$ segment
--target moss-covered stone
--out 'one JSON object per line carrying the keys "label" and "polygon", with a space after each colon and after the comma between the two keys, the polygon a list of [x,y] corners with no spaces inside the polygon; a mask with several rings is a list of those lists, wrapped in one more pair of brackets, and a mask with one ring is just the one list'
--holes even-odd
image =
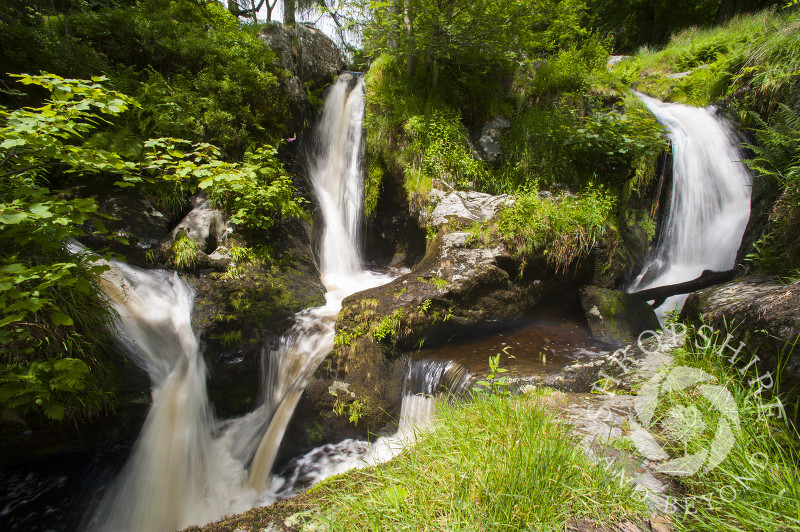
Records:
{"label": "moss-covered stone", "polygon": [[324,304],[324,290],[311,247],[310,228],[302,221],[292,221],[281,225],[271,240],[271,254],[274,259],[241,265],[235,276],[226,276],[221,272],[206,270],[192,272],[187,276],[197,292],[193,313],[193,325],[202,345],[209,372],[209,394],[219,414],[225,416],[241,414],[255,406],[259,389],[260,353],[263,343],[272,337],[278,336],[290,326],[292,316],[303,309]]}
{"label": "moss-covered stone", "polygon": [[649,330],[658,330],[660,326],[658,319],[650,305],[622,291],[605,289],[592,286],[588,286],[581,289],[581,304],[584,310],[591,331],[594,338],[614,345],[619,345],[635,342],[642,331]]}

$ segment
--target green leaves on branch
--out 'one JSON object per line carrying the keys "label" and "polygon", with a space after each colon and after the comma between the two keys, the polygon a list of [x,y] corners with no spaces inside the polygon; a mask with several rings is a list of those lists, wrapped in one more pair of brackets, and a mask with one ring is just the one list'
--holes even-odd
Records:
{"label": "green leaves on branch", "polygon": [[[301,200],[295,199],[291,181],[278,161],[276,149],[267,146],[247,155],[244,163],[238,165],[220,160],[220,151],[212,145],[171,138],[154,139],[144,143],[143,150],[115,151],[97,139],[100,126],[111,128],[110,120],[137,104],[133,99],[102,87],[103,77],[79,80],[46,74],[16,76],[21,83],[46,88],[52,96],[40,107],[0,111],[0,295],[0,407],[6,417],[21,419],[35,411],[53,419],[88,417],[113,406],[108,366],[101,354],[115,318],[100,287],[99,275],[108,267],[96,264],[84,253],[71,253],[70,240],[84,236],[89,221],[97,234],[107,233],[95,201],[52,190],[52,186],[97,176],[114,176],[119,187],[138,187],[142,193],[157,195],[167,190],[181,202],[184,193],[203,190],[238,223],[254,230],[268,230],[280,216],[296,216],[303,213]],[[188,265],[192,250],[182,250],[181,264]]]}

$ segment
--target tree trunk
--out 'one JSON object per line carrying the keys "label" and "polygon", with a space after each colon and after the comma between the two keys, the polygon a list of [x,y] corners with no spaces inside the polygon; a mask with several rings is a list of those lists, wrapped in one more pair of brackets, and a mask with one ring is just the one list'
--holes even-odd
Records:
{"label": "tree trunk", "polygon": [[295,25],[295,14],[296,0],[283,0],[283,5],[284,11],[283,16],[284,24],[288,26],[289,25]]}
{"label": "tree trunk", "polygon": [[407,77],[412,78],[416,74],[417,57],[417,53],[415,44],[414,25],[415,14],[412,7],[407,2],[404,12],[404,20],[406,32],[406,56],[406,71]]}

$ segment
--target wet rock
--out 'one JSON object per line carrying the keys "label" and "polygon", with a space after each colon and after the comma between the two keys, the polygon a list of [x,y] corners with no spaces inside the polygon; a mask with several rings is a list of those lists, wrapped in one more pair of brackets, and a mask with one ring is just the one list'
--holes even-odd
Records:
{"label": "wet rock", "polygon": [[93,197],[98,205],[98,212],[113,218],[104,221],[110,233],[123,239],[110,240],[103,235],[93,236],[94,227],[88,228],[86,236],[79,240],[91,249],[99,249],[108,248],[122,255],[130,262],[139,266],[147,267],[159,262],[162,242],[167,238],[176,220],[182,216],[182,212],[170,212],[160,207],[150,199],[140,194],[133,188],[123,188],[113,187],[103,183],[91,183],[76,190],[80,195]]}
{"label": "wet rock", "polygon": [[693,322],[698,326],[706,324],[724,333],[726,329],[740,342],[745,344],[741,357],[749,362],[754,355],[759,356],[758,367],[759,375],[769,371],[775,374],[779,365],[784,364],[781,379],[784,391],[797,395],[800,391],[800,351],[792,348],[800,336],[800,281],[787,285],[775,277],[754,275],[689,294],[680,317]]}
{"label": "wet rock", "polygon": [[581,289],[581,303],[591,331],[594,338],[613,345],[622,345],[628,343],[635,342],[641,332],[647,330],[658,330],[660,326],[658,319],[651,306],[644,302],[622,291],[605,289],[592,286],[588,286]]}
{"label": "wet rock", "polygon": [[278,22],[270,22],[261,28],[259,38],[279,55],[282,66],[304,83],[309,82],[316,87],[321,87],[330,83],[335,75],[339,73],[345,67],[345,60],[343,54],[327,36],[319,30],[300,24],[288,27]]}
{"label": "wet rock", "polygon": [[196,271],[187,276],[197,291],[192,318],[193,327],[203,347],[204,356],[209,369],[209,393],[220,415],[229,416],[248,412],[258,400],[260,354],[262,349],[268,349],[271,342],[290,326],[293,315],[303,309],[323,304],[325,289],[321,282],[317,265],[311,246],[311,231],[307,223],[295,220],[281,222],[270,239],[274,259],[268,263],[242,265],[236,275],[225,276],[210,269]]}
{"label": "wet rock", "polygon": [[[437,227],[447,224],[452,217],[469,222],[482,222],[493,218],[501,208],[513,205],[513,198],[506,194],[497,196],[473,191],[455,191],[446,195],[439,200],[430,216],[427,224]],[[436,191],[440,196],[442,191]]]}
{"label": "wet rock", "polygon": [[503,131],[511,126],[511,123],[505,118],[498,116],[482,127],[479,134],[476,142],[479,154],[481,159],[489,163],[493,163],[499,160],[503,154],[499,141]]}

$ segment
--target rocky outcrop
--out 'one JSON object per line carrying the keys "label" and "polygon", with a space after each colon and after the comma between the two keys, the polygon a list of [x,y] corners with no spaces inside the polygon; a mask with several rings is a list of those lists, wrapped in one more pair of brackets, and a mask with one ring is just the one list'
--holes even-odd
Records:
{"label": "rocky outcrop", "polygon": [[724,335],[726,330],[746,346],[741,357],[751,360],[753,355],[758,355],[759,375],[769,371],[775,375],[779,365],[783,365],[781,391],[797,394],[800,390],[800,350],[793,349],[800,336],[800,281],[787,285],[780,282],[777,278],[765,276],[749,276],[738,280],[696,292],[688,296],[680,317],[693,322],[698,326],[706,323]]}
{"label": "rocky outcrop", "polygon": [[504,117],[498,116],[482,127],[479,134],[476,139],[478,157],[488,163],[494,163],[501,159],[503,153],[499,142],[503,131],[511,127],[511,123]]}
{"label": "rocky outcrop", "polygon": [[319,30],[300,24],[292,26],[285,26],[278,22],[271,22],[262,27],[259,34],[260,39],[279,55],[282,66],[301,82],[311,84],[316,88],[322,87],[332,82],[334,76],[344,69],[345,61],[343,54],[329,38]]}
{"label": "rocky outcrop", "polygon": [[496,196],[479,192],[469,191],[454,191],[448,194],[439,190],[433,190],[430,194],[432,200],[435,204],[434,211],[424,220],[427,226],[440,227],[448,223],[455,217],[457,221],[476,222],[484,222],[495,216],[501,208],[513,205],[513,198],[507,194]]}
{"label": "rocky outcrop", "polygon": [[592,286],[586,286],[581,289],[581,304],[593,337],[614,346],[635,342],[641,332],[647,330],[657,330],[661,327],[659,321],[651,306],[631,295],[621,291],[605,289]]}
{"label": "rocky outcrop", "polygon": [[192,199],[192,209],[170,232],[170,243],[180,233],[185,234],[189,239],[198,243],[201,251],[206,254],[212,254],[233,230],[227,223],[225,215],[213,207],[210,200],[203,194]]}

